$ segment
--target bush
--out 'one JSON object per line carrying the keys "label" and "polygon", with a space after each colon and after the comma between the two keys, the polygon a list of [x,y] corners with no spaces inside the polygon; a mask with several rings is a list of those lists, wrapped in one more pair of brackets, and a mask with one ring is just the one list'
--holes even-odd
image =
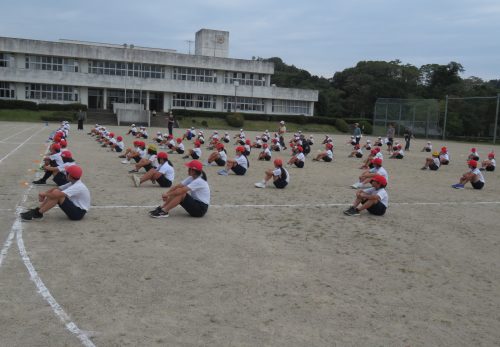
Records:
{"label": "bush", "polygon": [[49,121],[58,122],[75,120],[75,115],[73,114],[69,114],[65,112],[61,112],[63,113],[56,113],[48,115],[44,115],[39,118],[43,121]]}
{"label": "bush", "polygon": [[335,126],[337,129],[338,130],[344,133],[346,133],[350,131],[349,126],[345,120],[341,119],[336,119]]}
{"label": "bush", "polygon": [[371,123],[365,120],[363,120],[359,122],[360,128],[361,128],[363,133],[369,135],[371,135],[373,132],[373,127]]}
{"label": "bush", "polygon": [[201,125],[207,128],[208,128],[208,122],[205,120],[204,119],[201,123]]}
{"label": "bush", "polygon": [[20,100],[0,100],[0,109],[21,109],[34,110],[38,110],[38,106],[35,102]]}
{"label": "bush", "polygon": [[41,110],[65,111],[76,111],[81,110],[85,111],[87,110],[87,106],[82,104],[77,103],[67,104],[57,104],[51,103],[43,104],[43,103],[38,105],[38,109]]}
{"label": "bush", "polygon": [[194,125],[195,123],[196,125],[197,121],[196,119],[192,119],[191,121]]}
{"label": "bush", "polygon": [[231,113],[226,116],[226,121],[230,126],[239,128],[243,127],[244,123],[244,118],[242,114],[236,113]]}

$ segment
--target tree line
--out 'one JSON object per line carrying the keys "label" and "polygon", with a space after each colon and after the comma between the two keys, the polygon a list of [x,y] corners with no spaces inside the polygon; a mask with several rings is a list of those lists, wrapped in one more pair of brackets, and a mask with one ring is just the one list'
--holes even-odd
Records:
{"label": "tree line", "polygon": [[[312,75],[307,71],[285,63],[278,57],[263,59],[274,63],[275,73],[272,77],[272,83],[280,87],[315,89],[319,90],[319,98],[315,106],[315,116],[342,118],[361,117],[372,118],[375,103],[378,98],[439,99],[442,112],[444,107],[444,100],[446,95],[459,97],[496,96],[500,91],[500,79],[485,81],[477,77],[462,78],[461,74],[465,71],[461,64],[453,61],[445,65],[435,64],[427,64],[419,67],[409,64],[403,64],[400,60],[388,61],[360,61],[354,66],[335,73],[329,78]],[[477,115],[486,115],[483,123],[491,123],[494,118],[496,105],[494,99],[490,102],[454,102],[449,104],[449,131],[453,133],[468,133],[476,135],[481,132],[487,132],[485,124],[477,124]]]}

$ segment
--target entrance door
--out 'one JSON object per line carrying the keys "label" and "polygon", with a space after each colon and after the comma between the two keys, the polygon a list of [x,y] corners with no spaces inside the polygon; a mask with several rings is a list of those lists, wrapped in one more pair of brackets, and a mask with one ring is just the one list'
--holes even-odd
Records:
{"label": "entrance door", "polygon": [[149,110],[153,111],[154,110],[158,112],[162,112],[163,110],[163,93],[156,93],[150,92],[149,109]]}
{"label": "entrance door", "polygon": [[103,89],[90,89],[89,87],[88,92],[88,108],[91,109],[103,109],[103,96],[104,92]]}

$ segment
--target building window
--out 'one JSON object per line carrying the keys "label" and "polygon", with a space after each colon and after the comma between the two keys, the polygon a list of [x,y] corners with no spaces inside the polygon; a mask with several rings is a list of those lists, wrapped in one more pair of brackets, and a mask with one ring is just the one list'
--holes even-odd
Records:
{"label": "building window", "polygon": [[15,93],[14,84],[12,84],[8,82],[1,82],[0,80],[0,98],[8,98],[12,99],[15,98]]}
{"label": "building window", "polygon": [[76,59],[51,56],[41,56],[27,55],[25,58],[25,69],[47,70],[52,71],[77,72],[79,71],[78,62]]}
{"label": "building window", "polygon": [[[236,110],[246,111],[250,111],[263,112],[264,110],[264,103],[263,99],[259,98],[240,97],[236,97]],[[224,99],[224,110],[235,110],[234,104],[235,98],[226,96]]]}
{"label": "building window", "polygon": [[206,109],[216,109],[216,96],[212,95],[190,94],[181,93],[173,94],[173,107],[197,108]]}
{"label": "building window", "polygon": [[215,83],[217,82],[215,70],[206,69],[188,68],[182,67],[173,67],[173,80],[182,80],[198,82],[206,82]]}
{"label": "building window", "polygon": [[296,114],[302,114],[309,115],[309,102],[305,101],[289,100],[282,100],[272,99],[272,113],[280,113],[285,114],[289,113]]}
{"label": "building window", "polygon": [[146,105],[146,98],[147,94],[146,91],[138,90],[126,89],[126,100],[125,97],[125,90],[109,89],[107,92],[107,105],[108,109],[112,109],[114,103],[138,104]]}
{"label": "building window", "polygon": [[77,102],[79,98],[78,97],[78,88],[71,86],[56,85],[42,84],[26,84],[25,91],[25,95],[26,99],[46,100],[61,101],[66,101]]}
{"label": "building window", "polygon": [[155,78],[159,79],[165,77],[165,71],[164,66],[138,63],[133,63],[108,61],[89,60],[88,73],[104,75],[137,77],[144,78]]}
{"label": "building window", "polygon": [[6,53],[0,53],[0,67],[9,67],[10,61],[10,55]]}
{"label": "building window", "polygon": [[244,85],[263,86],[265,85],[265,75],[261,74],[251,73],[236,72],[226,71],[224,75],[224,83],[229,84],[234,84],[234,81],[238,81],[240,85]]}

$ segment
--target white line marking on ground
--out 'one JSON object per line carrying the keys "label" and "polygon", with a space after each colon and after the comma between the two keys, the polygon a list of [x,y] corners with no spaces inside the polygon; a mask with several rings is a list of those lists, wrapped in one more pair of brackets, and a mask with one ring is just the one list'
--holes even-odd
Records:
{"label": "white line marking on ground", "polygon": [[27,142],[34,136],[45,128],[41,128],[34,133],[28,138],[23,142],[16,147],[6,155],[2,158],[0,160],[0,164],[7,158],[21,147]]}
{"label": "white line marking on ground", "polygon": [[[237,204],[209,205],[213,208],[240,208],[244,207],[257,208],[285,207],[285,208],[292,207],[312,208],[323,207],[334,207],[349,206],[349,203],[324,203],[322,204]],[[459,202],[391,202],[390,205],[409,205],[413,206],[424,205],[463,205],[486,204],[500,204],[500,201],[463,201]],[[159,205],[92,205],[90,209],[108,209],[131,208],[154,208]]]}
{"label": "white line marking on ground", "polygon": [[0,143],[5,143],[8,139],[17,135],[28,130],[30,130],[36,127],[37,126],[33,126],[33,127],[23,129],[23,130],[14,134],[9,136],[9,137],[6,138],[1,140]]}

